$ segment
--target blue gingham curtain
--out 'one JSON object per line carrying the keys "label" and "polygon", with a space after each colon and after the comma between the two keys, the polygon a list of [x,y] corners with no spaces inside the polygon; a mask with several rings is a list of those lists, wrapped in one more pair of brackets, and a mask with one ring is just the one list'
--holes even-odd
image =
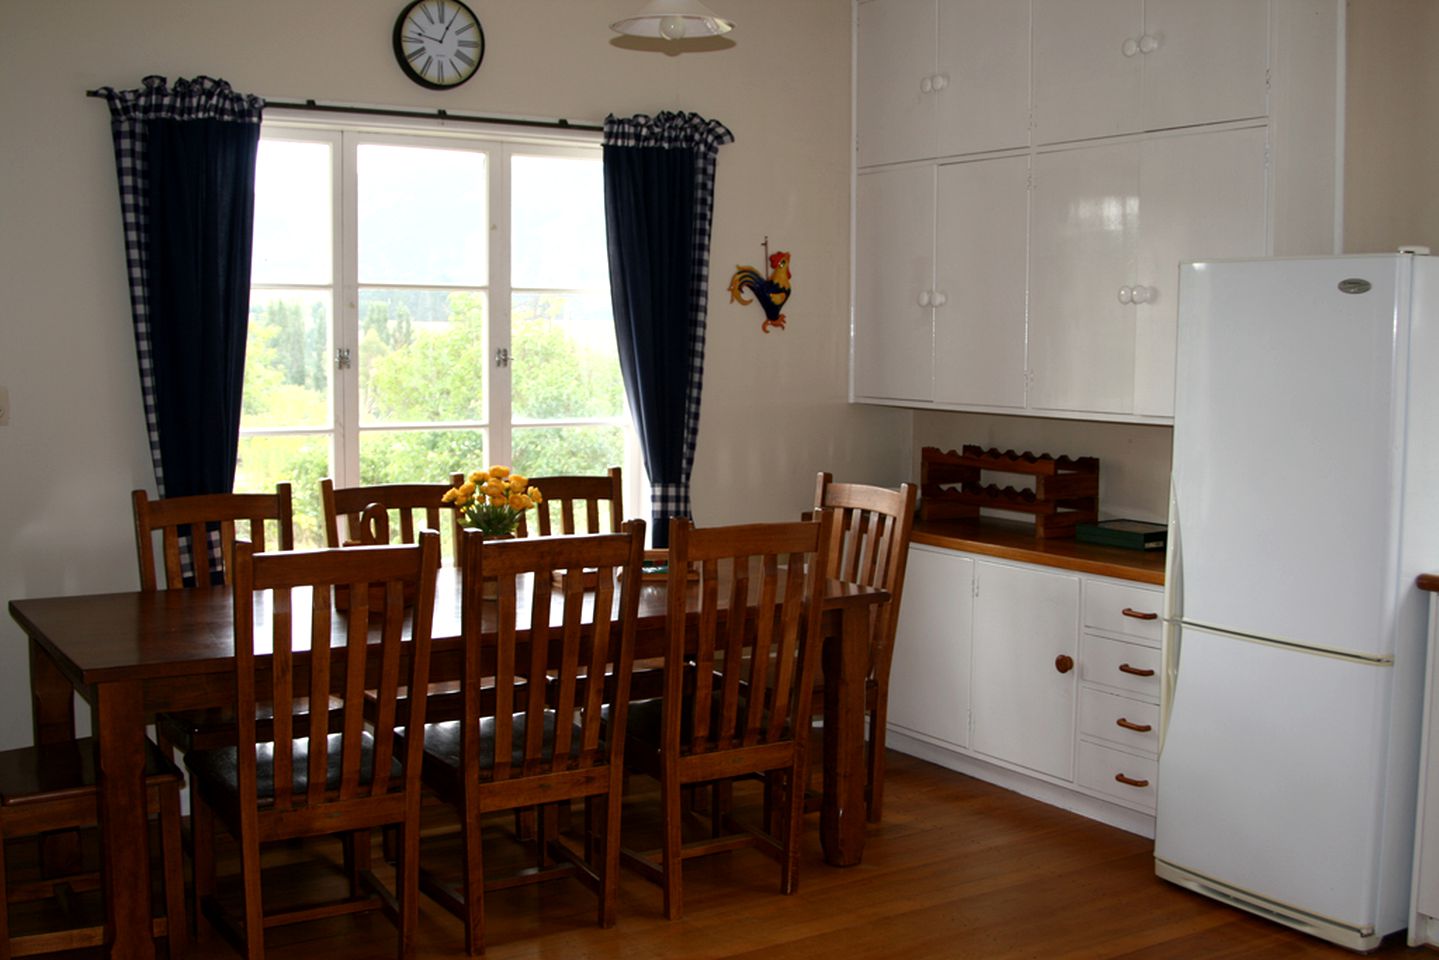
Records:
{"label": "blue gingham curtain", "polygon": [[248,308],[255,165],[264,100],[235,92],[224,81],[202,76],[169,84],[164,77],[149,76],[138,90],[100,89],[110,108],[142,396],[158,495],[166,497],[231,491],[237,450]]}
{"label": "blue gingham curtain", "polygon": [[607,233],[613,309],[622,372],[652,488],[652,536],[655,547],[666,547],[670,517],[691,517],[690,482],[699,423],[708,294],[708,267],[717,148],[735,139],[722,123],[692,114],[662,112],[655,116],[607,117],[603,128]]}

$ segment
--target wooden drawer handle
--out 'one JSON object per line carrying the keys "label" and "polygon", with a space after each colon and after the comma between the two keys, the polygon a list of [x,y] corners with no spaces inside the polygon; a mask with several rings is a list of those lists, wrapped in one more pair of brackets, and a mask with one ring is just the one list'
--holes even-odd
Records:
{"label": "wooden drawer handle", "polygon": [[1127,607],[1122,610],[1122,615],[1130,618],[1147,621],[1157,620],[1159,615],[1155,612],[1146,612],[1138,611]]}
{"label": "wooden drawer handle", "polygon": [[1074,661],[1072,657],[1068,655],[1060,654],[1055,659],[1055,669],[1062,674],[1070,672],[1074,666]]}
{"label": "wooden drawer handle", "polygon": [[1147,788],[1149,785],[1149,779],[1139,780],[1130,778],[1121,773],[1117,773],[1114,779],[1118,782],[1136,788]]}
{"label": "wooden drawer handle", "polygon": [[1138,677],[1150,677],[1154,676],[1156,671],[1151,668],[1136,668],[1127,663],[1123,663],[1118,666],[1118,671]]}
{"label": "wooden drawer handle", "polygon": [[1116,725],[1120,727],[1134,732],[1143,733],[1147,733],[1152,731],[1152,725],[1148,724],[1138,724],[1130,721],[1125,718],[1120,718],[1116,720]]}

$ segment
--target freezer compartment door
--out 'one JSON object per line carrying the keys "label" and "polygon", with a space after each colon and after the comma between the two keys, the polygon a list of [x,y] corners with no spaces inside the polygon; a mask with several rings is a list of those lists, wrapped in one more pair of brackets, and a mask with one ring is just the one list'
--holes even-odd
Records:
{"label": "freezer compartment door", "polygon": [[[1396,302],[1398,257],[1352,257],[1335,259],[1244,261],[1185,264],[1181,269],[1173,480],[1178,522],[1182,529],[1183,619],[1231,631],[1378,657],[1389,656],[1397,565],[1400,387]],[[1350,279],[1371,284],[1365,293],[1343,293]]]}
{"label": "freezer compartment door", "polygon": [[1374,925],[1376,916],[1388,691],[1392,667],[1297,651],[1203,631],[1184,625],[1177,680],[1159,766],[1155,858],[1312,915],[1358,928]]}

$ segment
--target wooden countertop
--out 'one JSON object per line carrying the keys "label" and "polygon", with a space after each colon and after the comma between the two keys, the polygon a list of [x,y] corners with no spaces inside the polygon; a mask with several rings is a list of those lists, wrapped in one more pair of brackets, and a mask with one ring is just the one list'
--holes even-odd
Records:
{"label": "wooden countertop", "polygon": [[[910,542],[999,558],[1158,585],[1164,584],[1165,551],[1142,551],[1096,545],[1071,539],[1043,539],[1035,536],[1033,524],[984,517],[976,520],[915,521]],[[1439,589],[1439,577],[1435,577],[1434,589]]]}
{"label": "wooden countertop", "polygon": [[1417,581],[1417,585],[1420,589],[1435,592],[1439,592],[1439,574],[1429,573],[1418,575]]}

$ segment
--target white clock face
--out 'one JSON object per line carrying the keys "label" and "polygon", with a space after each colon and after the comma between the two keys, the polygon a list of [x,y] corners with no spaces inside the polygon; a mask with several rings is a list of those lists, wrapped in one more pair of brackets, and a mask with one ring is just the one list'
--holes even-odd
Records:
{"label": "white clock face", "polygon": [[457,0],[416,0],[403,11],[396,23],[394,41],[395,54],[406,74],[421,85],[435,89],[454,87],[470,78],[479,66],[485,51],[484,33],[478,20],[469,8]]}

